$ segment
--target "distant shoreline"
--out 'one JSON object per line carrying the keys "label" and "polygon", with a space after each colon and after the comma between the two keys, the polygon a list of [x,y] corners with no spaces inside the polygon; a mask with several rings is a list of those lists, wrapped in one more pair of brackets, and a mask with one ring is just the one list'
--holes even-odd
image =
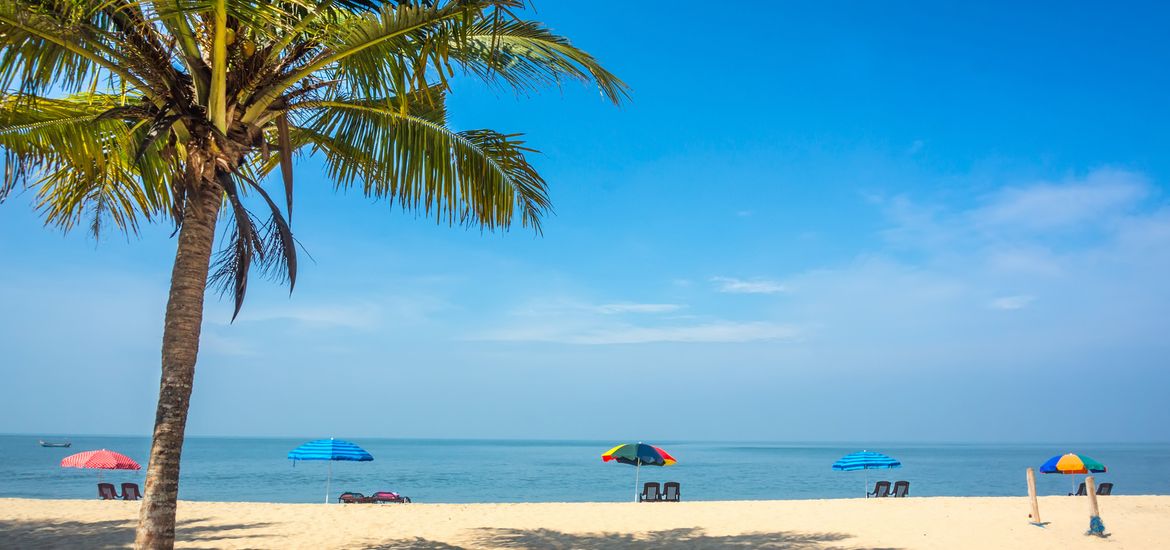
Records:
{"label": "distant shoreline", "polygon": [[[891,440],[775,440],[656,438],[645,438],[663,444],[705,444],[835,447],[871,447],[875,448],[909,446],[993,446],[1038,447],[1121,446],[1170,445],[1170,440],[1114,441],[1093,439],[1040,441],[1033,439],[1025,441],[995,441],[917,440],[913,441]],[[568,444],[595,443],[602,446],[610,445],[621,438],[576,438],[502,437],[438,437],[374,436],[343,434],[338,436],[353,440],[365,440],[415,442],[562,443]],[[35,432],[0,432],[0,437],[27,437],[35,439],[52,438],[131,438],[151,439],[151,434],[119,434]],[[303,434],[299,435],[187,435],[185,439],[272,440],[305,441],[321,436],[319,434]]]}
{"label": "distant shoreline", "polygon": [[[259,548],[311,547],[320,548],[383,547],[438,548],[655,547],[696,545],[706,547],[748,547],[765,546],[811,548],[848,547],[947,548],[1101,548],[1102,541],[1083,535],[1089,523],[1087,498],[1053,496],[1040,498],[1041,517],[1049,524],[1044,529],[1028,524],[1029,506],[1026,497],[931,497],[927,498],[729,501],[638,504],[630,503],[512,503],[387,505],[287,504],[179,501],[178,547]],[[0,547],[126,546],[131,542],[139,505],[135,502],[0,498]],[[1109,533],[1108,546],[1113,549],[1162,547],[1170,541],[1170,496],[1102,496],[1100,513]]]}

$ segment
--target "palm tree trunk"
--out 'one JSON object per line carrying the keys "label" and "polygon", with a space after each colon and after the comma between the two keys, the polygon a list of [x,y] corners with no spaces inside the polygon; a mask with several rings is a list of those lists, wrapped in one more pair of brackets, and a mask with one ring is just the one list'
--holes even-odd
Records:
{"label": "palm tree trunk", "polygon": [[222,200],[222,190],[214,183],[204,182],[199,191],[189,196],[184,223],[180,229],[166,313],[162,347],[162,376],[152,443],[135,543],[137,549],[171,549],[174,545],[176,508],[181,454],[200,337],[204,300],[217,219]]}

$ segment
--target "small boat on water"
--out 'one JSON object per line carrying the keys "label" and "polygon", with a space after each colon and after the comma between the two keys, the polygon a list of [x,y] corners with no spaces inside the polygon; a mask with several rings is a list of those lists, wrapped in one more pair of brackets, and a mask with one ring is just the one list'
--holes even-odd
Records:
{"label": "small boat on water", "polygon": [[51,442],[40,440],[39,441],[40,446],[45,447],[62,448],[66,448],[71,447],[71,442],[66,441],[62,442]]}

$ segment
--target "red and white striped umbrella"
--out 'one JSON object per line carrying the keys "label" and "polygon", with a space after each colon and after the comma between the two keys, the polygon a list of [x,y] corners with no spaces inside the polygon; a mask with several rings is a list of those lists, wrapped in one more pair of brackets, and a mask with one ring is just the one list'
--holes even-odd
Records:
{"label": "red and white striped umbrella", "polygon": [[138,470],[142,468],[138,463],[126,456],[110,450],[103,449],[99,450],[87,451],[68,456],[61,460],[61,467],[100,469]]}

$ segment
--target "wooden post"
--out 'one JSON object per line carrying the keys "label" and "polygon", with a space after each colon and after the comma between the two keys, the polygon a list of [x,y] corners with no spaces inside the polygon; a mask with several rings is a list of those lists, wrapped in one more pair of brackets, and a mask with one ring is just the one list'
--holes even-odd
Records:
{"label": "wooden post", "polygon": [[1043,526],[1039,511],[1037,495],[1034,468],[1028,467],[1026,473],[1029,497],[1030,499],[1032,512],[1031,517],[1031,523],[1038,526]]}
{"label": "wooden post", "polygon": [[1085,481],[1086,491],[1090,505],[1090,517],[1100,517],[1097,499],[1096,498],[1095,481],[1093,476],[1088,476]]}
{"label": "wooden post", "polygon": [[1090,505],[1090,524],[1089,529],[1086,534],[1102,537],[1108,536],[1105,532],[1105,527],[1100,517],[1097,499],[1095,481],[1093,476],[1088,476],[1085,481],[1087,495]]}

